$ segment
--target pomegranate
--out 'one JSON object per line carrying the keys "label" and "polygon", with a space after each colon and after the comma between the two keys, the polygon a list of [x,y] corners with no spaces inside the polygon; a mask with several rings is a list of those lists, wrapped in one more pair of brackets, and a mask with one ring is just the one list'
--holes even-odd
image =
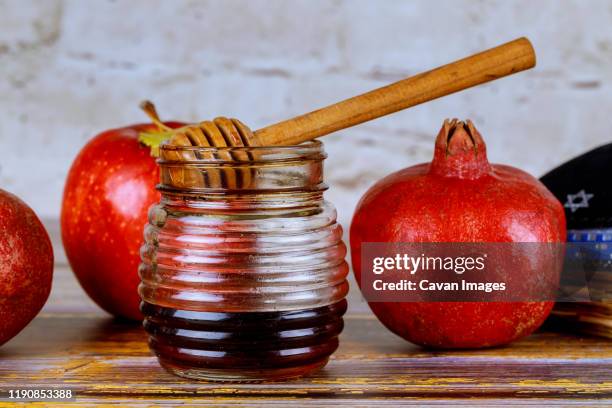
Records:
{"label": "pomegranate", "polygon": [[[367,242],[565,242],[565,218],[562,205],[537,179],[518,169],[504,165],[490,164],[487,159],[485,143],[471,121],[464,122],[455,119],[445,121],[436,141],[433,161],[407,168],[386,177],[378,182],[364,195],[357,207],[350,230],[353,270],[361,286],[361,244]],[[551,301],[519,301],[513,302],[371,302],[370,307],[384,325],[399,336],[419,345],[436,348],[478,348],[505,344],[530,334],[540,326],[549,314],[553,305]],[[530,279],[524,271],[517,270],[520,279]],[[542,270],[542,275],[555,272]]]}
{"label": "pomegranate", "polygon": [[53,266],[53,254],[50,239],[45,229],[33,210],[17,197],[0,189],[0,346],[19,333],[38,313],[45,303],[51,290]]}

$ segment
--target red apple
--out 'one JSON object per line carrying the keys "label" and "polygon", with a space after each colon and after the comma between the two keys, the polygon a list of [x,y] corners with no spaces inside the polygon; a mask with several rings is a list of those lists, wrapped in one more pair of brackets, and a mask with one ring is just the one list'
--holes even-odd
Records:
{"label": "red apple", "polygon": [[[386,177],[374,185],[362,198],[353,218],[350,233],[353,269],[361,285],[361,244],[369,242],[395,243],[430,242],[446,243],[453,242],[515,243],[534,242],[552,243],[565,241],[565,218],[562,205],[538,180],[523,171],[509,166],[490,164],[487,159],[484,141],[472,124],[454,120],[445,123],[437,138],[433,162],[408,168]],[[383,324],[395,333],[414,343],[433,348],[477,348],[504,344],[525,336],[537,329],[547,317],[553,305],[552,301],[518,301],[514,302],[371,302],[370,307]],[[553,291],[558,283],[558,269],[545,267],[549,264],[542,261],[543,266],[535,277],[528,268],[513,270],[508,279],[514,282],[534,282],[540,279],[547,285],[546,292]]]}
{"label": "red apple", "polygon": [[[91,140],[79,153],[69,172],[64,192],[61,216],[62,239],[69,262],[80,283],[89,296],[103,309],[115,316],[137,320],[142,318],[139,308],[140,299],[137,292],[138,283],[139,249],[143,240],[143,228],[147,220],[147,213],[150,206],[159,201],[160,196],[155,187],[159,180],[159,170],[149,148],[139,143],[138,138],[141,132],[154,131],[158,128],[151,124],[138,124],[101,133]],[[168,127],[180,127],[179,123],[169,122]]]}
{"label": "red apple", "polygon": [[35,213],[22,201],[17,197],[0,189],[0,346],[17,334],[36,316],[47,300],[51,289],[53,268],[53,253],[49,236]]}

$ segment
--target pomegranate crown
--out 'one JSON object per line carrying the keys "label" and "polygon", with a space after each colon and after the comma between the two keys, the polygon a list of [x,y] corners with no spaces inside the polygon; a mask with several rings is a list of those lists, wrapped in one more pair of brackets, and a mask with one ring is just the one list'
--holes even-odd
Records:
{"label": "pomegranate crown", "polygon": [[482,137],[473,124],[471,120],[461,121],[457,119],[446,119],[436,139],[434,156],[429,170],[434,174],[447,177],[453,177],[465,179],[476,179],[490,172],[491,166],[488,161],[486,153],[486,146]]}

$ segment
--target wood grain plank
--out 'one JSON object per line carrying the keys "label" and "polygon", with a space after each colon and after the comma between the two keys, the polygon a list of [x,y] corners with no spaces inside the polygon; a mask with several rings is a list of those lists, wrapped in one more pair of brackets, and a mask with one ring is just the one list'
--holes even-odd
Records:
{"label": "wood grain plank", "polygon": [[[0,348],[0,391],[23,387],[59,387],[73,389],[82,406],[219,406],[251,405],[280,406],[297,403],[301,406],[395,406],[432,404],[438,406],[518,405],[551,406],[555,405],[612,406],[612,344],[608,339],[583,337],[563,333],[541,332],[506,347],[468,351],[428,351],[406,342],[386,330],[368,311],[358,292],[354,289],[349,299],[353,306],[349,309],[340,347],[326,368],[310,376],[292,381],[249,384],[188,381],[165,372],[148,350],[145,334],[140,324],[112,319],[89,300],[66,265],[56,265],[53,293],[42,313],[18,336]],[[46,402],[27,406],[48,406]]]}
{"label": "wood grain plank", "polygon": [[376,320],[368,316],[348,316],[340,348],[325,369],[306,378],[285,382],[253,384],[229,384],[188,381],[166,373],[149,353],[144,332],[140,326],[95,315],[79,314],[43,314],[21,334],[0,350],[0,388],[29,386],[52,387],[60,386],[72,388],[80,397],[92,399],[135,397],[149,399],[188,398],[237,398],[292,399],[377,400],[383,398],[469,399],[534,398],[591,400],[597,398],[612,398],[612,352],[606,340],[581,338],[553,333],[540,333],[508,347],[486,350],[455,352],[430,352],[407,343],[386,331]]}

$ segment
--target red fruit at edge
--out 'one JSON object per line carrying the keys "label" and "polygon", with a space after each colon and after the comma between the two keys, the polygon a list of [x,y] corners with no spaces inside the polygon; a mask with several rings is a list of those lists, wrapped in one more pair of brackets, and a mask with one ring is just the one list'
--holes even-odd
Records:
{"label": "red fruit at edge", "polygon": [[[407,168],[386,177],[369,189],[359,203],[350,230],[353,269],[359,284],[361,275],[361,244],[365,242],[565,242],[566,235],[564,211],[560,203],[537,179],[518,169],[503,165],[491,165],[487,160],[485,143],[470,121],[466,123],[454,120],[445,122],[437,138],[433,161]],[[382,323],[393,332],[414,343],[433,348],[474,348],[501,345],[530,334],[542,324],[550,312],[554,302],[371,302],[370,307]]]}
{"label": "red fruit at edge", "polygon": [[[159,169],[150,153],[150,148],[140,144],[138,140],[140,132],[157,131],[157,126],[150,124],[142,124],[106,131],[96,136],[83,148],[75,160],[69,172],[64,192],[61,216],[62,239],[69,262],[81,285],[90,297],[102,308],[115,316],[138,320],[142,318],[139,308],[140,299],[137,290],[140,280],[138,275],[139,249],[143,240],[143,228],[146,222],[149,207],[159,201],[160,196],[155,187],[159,180]],[[166,123],[171,127],[180,127],[181,123]]]}
{"label": "red fruit at edge", "polygon": [[0,346],[19,333],[39,312],[48,298],[51,289],[53,269],[53,252],[49,237],[45,229],[33,210],[17,197],[0,189]]}

